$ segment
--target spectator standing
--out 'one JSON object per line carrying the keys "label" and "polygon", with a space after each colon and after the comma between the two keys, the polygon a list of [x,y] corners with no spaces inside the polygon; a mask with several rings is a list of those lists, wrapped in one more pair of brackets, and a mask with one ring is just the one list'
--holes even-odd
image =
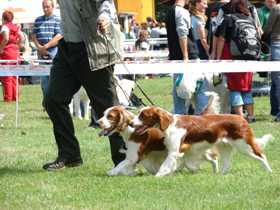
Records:
{"label": "spectator standing", "polygon": [[146,51],[150,50],[150,44],[148,40],[149,34],[147,30],[141,30],[139,34],[139,38],[136,40],[135,45],[135,49],[138,50],[142,51]]}
{"label": "spectator standing", "polygon": [[[37,48],[38,59],[43,60],[52,60],[55,56],[57,52],[57,47],[58,41],[62,38],[60,28],[60,20],[58,16],[54,14],[54,9],[55,5],[53,0],[42,0],[42,8],[45,15],[39,17],[35,19],[34,25],[32,33],[32,39],[34,43]],[[41,85],[43,96],[43,102],[46,95],[48,88],[49,80],[49,76],[41,76]],[[43,104],[44,107],[44,101]]]}
{"label": "spectator standing", "polygon": [[[183,60],[187,62],[190,59],[197,59],[198,57],[197,49],[196,48],[188,37],[191,33],[191,24],[190,15],[188,10],[184,8],[188,3],[188,0],[176,0],[173,6],[169,10],[166,17],[165,24],[166,22],[167,35],[169,54],[169,60]],[[187,104],[190,104],[185,99],[181,98],[177,95],[176,84],[176,80],[182,75],[178,74],[173,74],[173,87],[172,91],[173,99],[173,112],[176,114],[187,114],[189,108]]]}
{"label": "spectator standing", "polygon": [[[151,31],[150,38],[160,38],[160,30],[159,23],[156,21],[154,21],[152,25]],[[160,48],[160,44],[154,44],[152,48],[154,50],[159,50]]]}
{"label": "spectator standing", "polygon": [[[224,5],[230,1],[228,0],[218,0],[208,5],[208,7],[206,11],[207,20],[206,24],[206,28],[208,31],[207,37],[208,43],[210,46],[209,54],[212,55],[212,50],[214,34],[217,28],[218,24],[218,18],[217,18],[219,11],[223,5]],[[210,57],[212,58],[211,55]]]}
{"label": "spectator standing", "polygon": [[[270,36],[271,48],[271,59],[274,61],[279,61],[280,59],[280,0],[276,0],[276,4],[271,10],[269,18],[267,23],[265,27],[264,28],[264,37],[266,37]],[[270,95],[271,111],[271,115],[275,116],[275,120],[276,122],[280,122],[280,72],[271,72],[271,90]]]}
{"label": "spectator standing", "polygon": [[258,15],[260,22],[260,23],[263,29],[267,24],[267,22],[270,14],[270,10],[275,6],[276,2],[275,0],[265,0],[264,5],[265,6],[263,6],[256,11],[258,11]]}
{"label": "spectator standing", "polygon": [[[219,9],[218,8],[218,13],[213,22],[214,27],[212,33],[213,31],[212,43],[210,59],[217,59],[217,52],[218,50],[222,50],[222,54],[220,55],[219,56],[220,59],[231,59],[230,49],[229,46],[228,42],[223,42],[225,40],[219,40],[217,36],[215,35],[217,31],[221,27],[219,27],[223,21],[224,20],[224,16],[228,14],[231,14],[232,9],[231,8],[231,1],[229,0],[225,0],[227,1],[222,2]],[[223,49],[217,49],[217,48],[222,45],[219,42],[219,41],[224,43],[223,44]]]}
{"label": "spectator standing", "polygon": [[193,29],[193,36],[197,46],[199,53],[199,58],[202,59],[207,60],[209,57],[209,45],[207,42],[207,32],[205,27],[207,19],[207,17],[205,13],[207,6],[207,0],[191,0],[189,10],[190,10],[192,27]]}
{"label": "spectator standing", "polygon": [[[217,54],[219,50],[221,51],[222,50],[222,54],[220,58],[221,59],[231,59],[229,44],[230,43],[225,42],[224,44],[224,40],[220,40],[214,35],[213,40],[213,42],[211,54],[211,58],[213,59],[217,59]],[[231,0],[227,3],[226,3],[219,9],[218,14],[215,21],[216,21],[216,28],[217,28],[214,32],[214,34],[219,30],[219,27],[223,21],[225,16],[236,12],[234,6],[238,0]],[[262,32],[262,28],[258,17],[257,10],[249,1],[250,0],[245,0],[249,11],[251,16],[254,20],[255,26],[257,27],[259,35],[261,36]],[[222,49],[218,49],[218,46],[223,46],[223,49]],[[223,44],[222,44],[218,42],[223,42]]]}
{"label": "spectator standing", "polygon": [[150,35],[151,32],[151,28],[152,30],[153,25],[155,22],[155,21],[152,17],[148,16],[147,18],[146,16],[146,29]]}
{"label": "spectator standing", "polygon": [[[260,8],[258,10],[258,16],[263,30],[264,28],[267,24],[268,19],[270,14],[270,11],[272,8],[276,3],[276,1],[274,0],[265,0],[264,5]],[[262,40],[265,41],[261,44],[263,44],[263,47],[261,59],[266,61],[269,60],[270,60],[270,53],[269,49],[270,41],[268,36],[267,39],[268,40]],[[269,77],[268,72],[258,72],[259,76],[262,77],[267,78]]]}
{"label": "spectator standing", "polygon": [[137,36],[136,36],[135,32],[134,27],[130,25],[129,28],[128,34],[127,34],[126,38],[129,39],[136,39]]}
{"label": "spectator standing", "polygon": [[[151,46],[148,40],[149,34],[147,30],[141,30],[139,33],[139,37],[136,41],[135,43],[135,47],[136,51],[149,51],[151,48]],[[146,79],[154,77],[150,74],[147,74],[145,77]],[[143,60],[148,60],[151,58],[148,56],[146,57],[144,57]],[[142,60],[142,58],[139,59]],[[141,74],[140,77],[142,76]]]}
{"label": "spectator standing", "polygon": [[129,39],[134,39],[138,38],[139,33],[139,29],[140,29],[139,25],[136,21],[134,16],[133,16],[129,23],[129,31],[127,37]]}
{"label": "spectator standing", "polygon": [[[205,14],[207,6],[208,8],[207,1],[208,0],[191,0],[189,3],[189,8],[191,16],[192,30],[193,39],[194,39],[196,46],[198,50],[198,55],[201,60],[208,60],[209,56],[209,45],[207,42],[207,31],[205,27],[207,19],[207,17]],[[206,91],[208,91],[209,87],[209,83],[207,79],[201,79],[197,81],[195,96],[196,96],[195,114],[200,114],[204,109],[208,102],[208,96],[206,95]]]}
{"label": "spectator standing", "polygon": [[[24,65],[29,64],[29,60],[32,54],[32,49],[30,45],[29,38],[27,34],[23,29],[23,24],[18,24],[23,34],[23,39],[20,44],[20,57],[24,60],[20,63]],[[20,80],[21,84],[31,84],[32,82],[32,77],[30,76],[22,76],[20,77],[21,81]]]}
{"label": "spectator standing", "polygon": [[[15,60],[19,59],[20,55],[20,43],[21,45],[23,38],[24,40],[23,34],[19,27],[12,22],[14,17],[13,13],[10,11],[4,11],[2,15],[2,25],[0,33],[0,60]],[[4,77],[0,77],[2,84],[4,101],[7,102],[16,101],[18,97],[18,86],[17,77],[15,76],[2,76]],[[16,65],[16,62],[8,62],[4,64],[7,64],[12,65]]]}
{"label": "spectator standing", "polygon": [[[58,155],[56,160],[44,165],[42,169],[49,170],[58,170],[65,167],[74,167],[83,164],[78,140],[75,135],[74,126],[69,110],[69,105],[74,94],[83,86],[85,89],[91,101],[91,105],[96,112],[98,118],[101,118],[105,109],[118,104],[113,72],[114,64],[120,61],[120,59],[115,52],[121,52],[121,33],[119,28],[116,10],[113,0],[94,1],[90,0],[79,1],[75,0],[59,0],[61,16],[61,26],[63,39],[59,41],[58,52],[53,62],[50,75],[49,88],[45,100],[46,110],[53,124],[54,134],[58,149]],[[115,166],[125,158],[125,154],[120,153],[120,149],[125,145],[119,134],[115,133],[109,136],[111,151],[111,157]]]}
{"label": "spectator standing", "polygon": [[24,32],[22,24],[17,25],[19,26],[23,34],[23,39],[20,44],[20,53],[23,58],[29,58],[31,56],[32,52],[32,48],[30,46],[29,38],[26,32]]}
{"label": "spectator standing", "polygon": [[160,25],[160,38],[166,38],[167,37],[167,33],[166,26],[165,22],[161,22]]}
{"label": "spectator standing", "polygon": [[[217,54],[219,60],[222,56],[222,52],[224,48],[224,42],[229,43],[228,48],[230,56],[234,59],[239,60],[252,60],[252,58],[244,56],[239,50],[234,47],[236,44],[234,35],[238,32],[235,29],[236,25],[235,23],[236,19],[232,17],[234,16],[241,20],[250,22],[251,26],[255,27],[255,33],[253,33],[251,28],[250,32],[252,32],[251,37],[256,36],[256,38],[259,36],[258,31],[250,12],[248,5],[247,0],[237,0],[231,5],[233,13],[225,16],[223,21],[219,29],[216,34],[220,41],[217,47],[218,51]],[[243,105],[248,113],[246,118],[248,122],[255,122],[253,100],[251,89],[252,85],[253,72],[243,72],[241,73],[226,73],[228,87],[230,91],[230,102],[234,113],[243,116]]]}
{"label": "spectator standing", "polygon": [[[160,38],[167,38],[167,33],[166,26],[165,22],[161,22],[160,25]],[[160,44],[160,49],[163,50],[167,49],[167,44]]]}
{"label": "spectator standing", "polygon": [[151,30],[150,38],[159,38],[160,36],[160,27],[158,22],[153,22]]}

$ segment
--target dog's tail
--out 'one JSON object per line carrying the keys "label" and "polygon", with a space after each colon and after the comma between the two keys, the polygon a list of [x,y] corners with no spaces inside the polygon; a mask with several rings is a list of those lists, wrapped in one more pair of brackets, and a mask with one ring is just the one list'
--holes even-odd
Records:
{"label": "dog's tail", "polygon": [[256,140],[257,144],[262,148],[260,149],[264,149],[266,145],[269,141],[273,140],[274,137],[270,134],[268,134],[264,135],[264,136],[260,138],[256,138]]}
{"label": "dog's tail", "polygon": [[201,114],[201,115],[210,114],[216,114],[220,113],[220,103],[219,99],[220,99],[217,93],[212,91],[207,91],[206,94],[209,98],[208,99],[208,104],[207,106]]}

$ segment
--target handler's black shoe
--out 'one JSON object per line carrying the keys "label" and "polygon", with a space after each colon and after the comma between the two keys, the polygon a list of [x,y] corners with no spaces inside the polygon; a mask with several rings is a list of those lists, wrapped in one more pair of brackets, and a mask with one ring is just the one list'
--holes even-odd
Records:
{"label": "handler's black shoe", "polygon": [[45,163],[47,164],[43,165],[43,169],[46,170],[50,171],[54,171],[62,169],[66,167],[76,167],[82,165],[83,163],[82,159],[77,159],[73,161],[71,159],[71,161],[64,159],[59,159],[59,158],[54,161],[49,163]]}

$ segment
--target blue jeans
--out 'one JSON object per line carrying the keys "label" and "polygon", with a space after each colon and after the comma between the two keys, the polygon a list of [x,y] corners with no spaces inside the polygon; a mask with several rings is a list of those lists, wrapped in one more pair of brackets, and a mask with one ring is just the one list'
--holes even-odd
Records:
{"label": "blue jeans", "polygon": [[207,92],[209,89],[209,82],[205,79],[197,82],[197,85],[195,95],[195,102],[196,100],[195,109],[195,114],[199,115],[200,114],[202,113],[208,104],[208,96],[204,93]]}
{"label": "blue jeans", "polygon": [[[280,119],[280,71],[278,72],[271,72],[271,84],[270,97],[271,111],[271,115],[273,115]],[[280,59],[280,42],[272,42],[271,45],[271,56],[273,61],[279,61]]]}
{"label": "blue jeans", "polygon": [[[43,97],[45,97],[47,93],[49,82],[49,76],[41,76],[41,87],[43,95]],[[55,56],[57,52],[57,48],[51,48],[49,51],[49,52],[48,56],[43,58],[44,57],[38,56],[38,59],[47,60],[52,60]],[[42,64],[47,64],[43,62],[44,63],[39,63]],[[51,63],[46,63],[49,64]]]}
{"label": "blue jeans", "polygon": [[244,105],[254,104],[253,99],[251,91],[247,92],[235,91],[230,91],[230,102],[232,107]]}
{"label": "blue jeans", "polygon": [[47,93],[49,81],[49,76],[41,76],[41,87],[43,95],[43,97],[45,97]]}
{"label": "blue jeans", "polygon": [[[209,84],[207,80],[200,80],[202,81],[198,81],[197,84],[195,95],[195,102],[196,100],[195,109],[195,114],[199,114],[204,111],[208,103],[208,97],[205,93],[209,88]],[[177,95],[176,86],[176,80],[179,75],[180,74],[174,74],[173,77],[173,87],[172,91],[173,101],[173,113],[176,114],[188,114],[188,110],[190,103],[191,102],[186,100],[182,98],[181,98]]]}
{"label": "blue jeans", "polygon": [[176,86],[176,81],[177,77],[181,74],[174,74],[173,77],[173,87],[172,91],[173,101],[173,113],[176,114],[187,114],[188,112],[187,107],[186,109],[186,105],[190,103],[191,102],[187,102],[186,104],[186,100],[182,98],[181,98],[177,95]]}

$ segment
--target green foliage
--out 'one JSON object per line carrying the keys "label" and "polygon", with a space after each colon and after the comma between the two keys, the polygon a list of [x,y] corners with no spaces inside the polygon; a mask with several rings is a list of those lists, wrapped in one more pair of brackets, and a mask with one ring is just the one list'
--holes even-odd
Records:
{"label": "green foliage", "polygon": [[[76,134],[79,140],[84,161],[84,165],[77,168],[67,169],[57,172],[44,172],[41,167],[44,163],[56,158],[57,150],[53,136],[51,123],[41,106],[41,91],[38,85],[22,86],[19,104],[19,127],[15,129],[15,103],[8,103],[0,102],[0,112],[7,114],[1,122],[0,133],[0,210],[35,209],[69,210],[76,209],[117,210],[139,210],[154,209],[158,210],[167,209],[178,210],[189,209],[200,210],[253,209],[260,210],[269,209],[267,210],[279,209],[280,204],[279,167],[280,144],[278,140],[280,134],[279,124],[273,122],[269,114],[269,101],[267,97],[255,98],[255,109],[257,122],[251,125],[257,137],[267,133],[272,133],[276,139],[266,147],[266,154],[273,170],[273,174],[268,174],[258,162],[237,153],[232,156],[232,168],[228,174],[223,176],[219,174],[214,175],[209,164],[205,163],[197,174],[193,174],[186,170],[169,177],[156,178],[148,174],[141,168],[138,177],[107,177],[106,173],[112,166],[108,141],[104,138],[99,138],[97,134],[98,130],[87,127],[89,122],[74,119]],[[150,80],[139,80],[140,85],[156,104],[170,111],[172,106],[171,95],[171,78],[167,77]]]}

